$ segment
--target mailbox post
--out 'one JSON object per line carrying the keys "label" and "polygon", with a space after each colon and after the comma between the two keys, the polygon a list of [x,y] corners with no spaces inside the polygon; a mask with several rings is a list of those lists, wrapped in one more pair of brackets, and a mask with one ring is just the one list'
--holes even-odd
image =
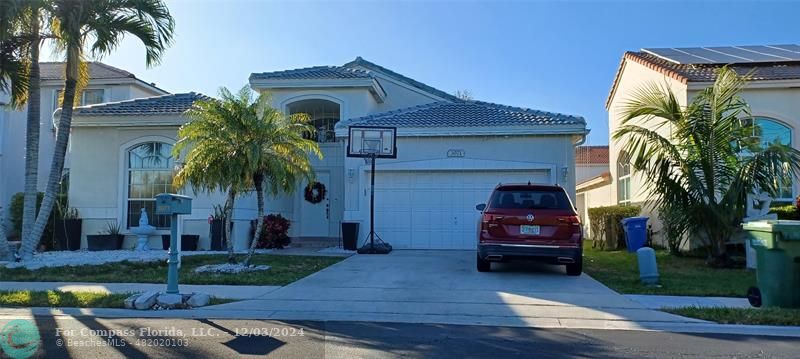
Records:
{"label": "mailbox post", "polygon": [[171,215],[171,230],[168,264],[168,269],[167,288],[166,293],[171,294],[178,294],[178,264],[179,260],[178,255],[178,216],[184,214],[191,214],[191,206],[192,198],[187,196],[166,193],[156,195],[156,205],[155,214],[160,215]]}

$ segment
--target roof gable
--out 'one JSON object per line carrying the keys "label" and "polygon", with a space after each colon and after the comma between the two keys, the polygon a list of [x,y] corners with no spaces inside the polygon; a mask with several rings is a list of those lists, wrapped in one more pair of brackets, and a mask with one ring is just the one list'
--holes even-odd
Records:
{"label": "roof gable", "polygon": [[454,101],[461,101],[457,97],[428,85],[410,78],[386,68],[366,60],[359,56],[354,60],[342,66],[349,68],[356,68],[360,67],[384,74],[384,75],[423,91],[434,95],[443,99]]}
{"label": "roof gable", "polygon": [[250,80],[260,80],[264,79],[281,80],[316,79],[342,79],[365,78],[371,78],[368,72],[359,69],[336,66],[317,66],[288,70],[271,72],[255,73],[250,74]]}

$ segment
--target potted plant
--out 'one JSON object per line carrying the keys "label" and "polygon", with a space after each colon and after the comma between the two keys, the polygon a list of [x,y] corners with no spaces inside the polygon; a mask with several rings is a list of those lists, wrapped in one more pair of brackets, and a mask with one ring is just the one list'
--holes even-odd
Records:
{"label": "potted plant", "polygon": [[114,222],[108,222],[106,230],[96,235],[87,235],[87,245],[89,251],[118,250],[122,248],[123,237],[120,233],[120,225]]}
{"label": "potted plant", "polygon": [[59,208],[60,218],[55,218],[54,234],[56,239],[57,249],[73,251],[80,249],[82,228],[82,219],[79,218],[79,214],[77,208],[66,208],[68,209]]}
{"label": "potted plant", "polygon": [[[213,251],[221,251],[226,250],[227,242],[227,234],[224,230],[225,216],[225,207],[222,205],[214,205],[214,213],[209,216],[210,234],[210,249]],[[233,222],[231,222],[231,227],[233,227]]]}

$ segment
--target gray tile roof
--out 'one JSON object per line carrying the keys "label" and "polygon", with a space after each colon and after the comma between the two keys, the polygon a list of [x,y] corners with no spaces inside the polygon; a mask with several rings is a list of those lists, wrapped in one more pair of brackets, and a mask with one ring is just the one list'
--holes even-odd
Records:
{"label": "gray tile roof", "polygon": [[391,126],[414,128],[447,127],[541,126],[574,125],[586,124],[583,117],[502,105],[478,101],[441,101],[428,104],[356,118],[346,122],[341,126],[350,125]]}
{"label": "gray tile roof", "polygon": [[343,79],[366,78],[371,78],[368,72],[358,69],[339,66],[316,66],[305,68],[273,72],[255,73],[250,74],[250,80],[292,80],[315,79]]}
{"label": "gray tile roof", "polygon": [[211,99],[209,97],[199,93],[191,92],[187,93],[173,94],[159,96],[142,98],[117,102],[112,102],[87,106],[76,107],[74,111],[74,115],[93,116],[122,116],[137,115],[141,116],[164,115],[178,115],[183,113],[189,109],[195,101]]}
{"label": "gray tile roof", "polygon": [[[115,67],[98,62],[89,62],[88,65],[90,79],[107,79],[130,78],[136,78],[135,75],[129,72]],[[40,65],[41,80],[64,80],[65,70],[65,62],[41,62]]]}
{"label": "gray tile roof", "polygon": [[366,60],[359,56],[354,60],[344,65],[344,67],[353,68],[362,67],[374,71],[380,72],[397,80],[429,93],[431,93],[442,98],[454,101],[459,99],[458,98],[450,94],[410,78],[386,68]]}

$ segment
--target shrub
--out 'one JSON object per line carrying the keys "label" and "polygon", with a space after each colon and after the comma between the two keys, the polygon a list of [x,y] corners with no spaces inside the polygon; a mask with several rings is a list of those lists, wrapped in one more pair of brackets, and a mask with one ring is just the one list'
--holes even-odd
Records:
{"label": "shrub", "polygon": [[769,213],[774,213],[778,215],[778,219],[791,220],[800,220],[800,210],[794,205],[786,205],[778,207],[773,207]]}
{"label": "shrub", "polygon": [[681,250],[687,238],[685,235],[688,230],[686,223],[681,223],[682,219],[678,212],[679,210],[670,206],[663,206],[658,212],[658,216],[661,220],[663,224],[662,230],[667,243],[667,248],[671,254],[681,255]]}
{"label": "shrub", "polygon": [[282,248],[290,243],[290,238],[288,235],[288,231],[291,225],[290,222],[279,214],[271,214],[264,217],[263,226],[260,238],[258,239],[257,248]]}
{"label": "shrub", "polygon": [[588,209],[588,213],[591,225],[591,230],[594,241],[599,242],[601,248],[616,249],[625,247],[624,232],[620,221],[624,218],[637,216],[640,212],[641,208],[638,206],[622,206],[618,205],[616,206],[597,207]]}
{"label": "shrub", "polygon": [[[12,197],[10,205],[10,218],[13,230],[21,239],[22,231],[23,212],[24,204],[24,192],[18,192]],[[54,236],[54,219],[52,212],[41,238],[40,244],[44,245],[45,249],[50,250],[55,249]],[[37,198],[36,212],[38,216],[40,206],[44,196],[44,192],[39,192]]]}

